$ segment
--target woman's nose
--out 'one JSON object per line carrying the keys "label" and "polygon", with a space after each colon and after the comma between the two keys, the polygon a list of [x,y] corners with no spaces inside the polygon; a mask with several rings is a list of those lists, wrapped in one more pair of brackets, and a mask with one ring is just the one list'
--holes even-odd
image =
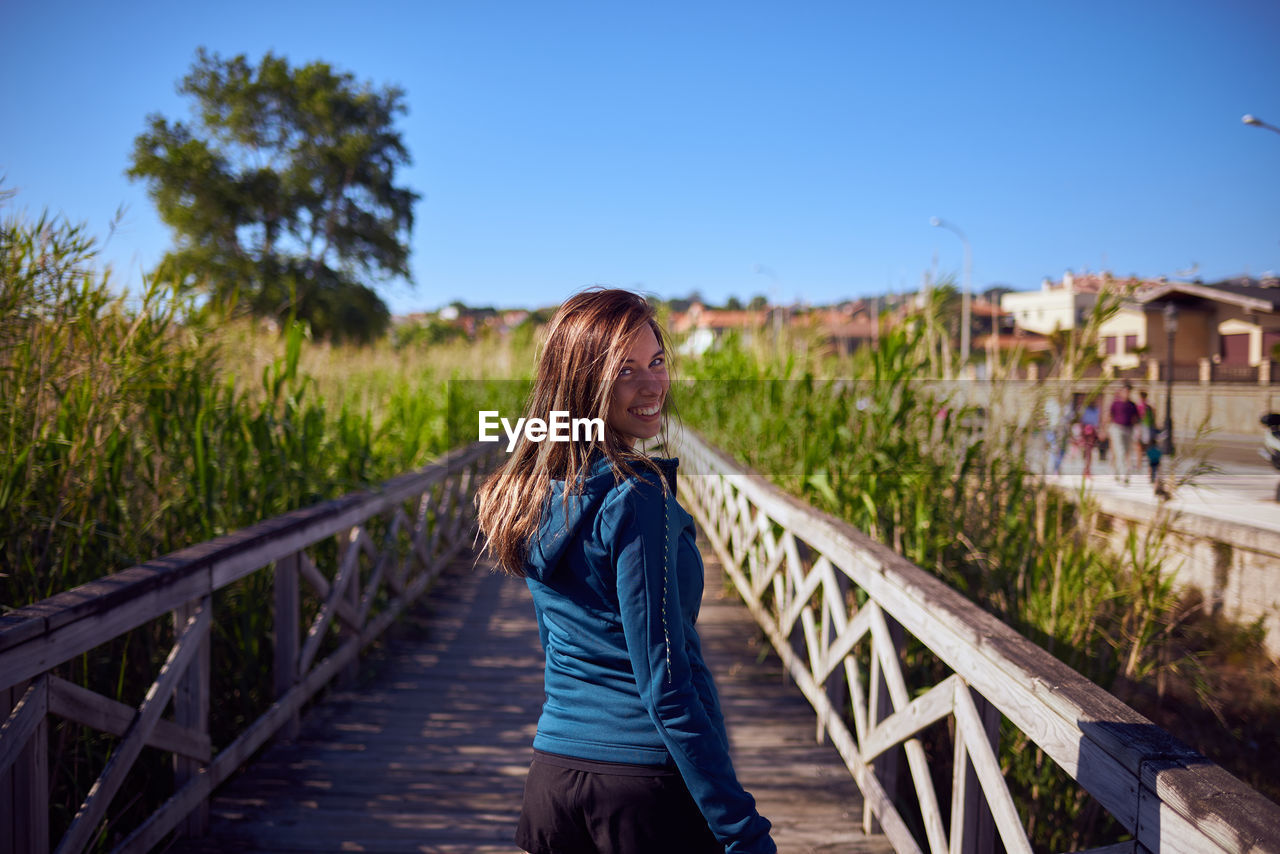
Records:
{"label": "woman's nose", "polygon": [[658,394],[662,392],[664,375],[660,372],[649,370],[644,370],[639,372],[636,378],[637,382],[637,390],[644,393]]}

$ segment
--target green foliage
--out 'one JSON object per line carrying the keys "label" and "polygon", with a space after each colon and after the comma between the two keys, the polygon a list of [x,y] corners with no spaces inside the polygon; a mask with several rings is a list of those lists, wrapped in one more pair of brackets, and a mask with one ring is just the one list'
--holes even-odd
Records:
{"label": "green foliage", "polygon": [[393,87],[377,90],[319,61],[296,67],[268,52],[255,69],[242,54],[226,61],[201,49],[178,91],[194,99],[195,113],[191,124],[151,115],[147,130],[136,138],[129,177],[145,180],[162,219],[173,229],[176,244],[159,265],[161,277],[212,293],[223,303],[237,294],[254,314],[282,319],[292,316],[308,321],[319,335],[367,342],[383,333],[390,319],[386,306],[366,282],[375,277],[409,277],[407,236],[413,223],[412,205],[419,195],[396,184],[396,169],[411,162],[394,120],[405,108],[402,91]]}
{"label": "green foliage", "polygon": [[[226,375],[227,354],[216,343],[225,321],[210,303],[198,311],[169,284],[153,278],[142,292],[127,298],[115,293],[106,275],[96,271],[96,243],[79,227],[45,217],[32,223],[11,215],[0,226],[0,574],[0,601],[8,611],[133,565],[300,507],[353,491],[427,462],[444,449],[444,386],[427,373],[412,381],[401,376],[376,410],[348,400],[328,404],[316,391],[317,382],[298,369],[308,346],[300,323],[288,327],[281,352],[255,378]],[[212,737],[220,747],[271,703],[269,573],[257,573],[215,596]],[[172,629],[162,621],[141,627],[57,668],[58,675],[135,706],[168,650]],[[55,832],[65,826],[114,746],[112,738],[60,721],[51,732],[52,820]],[[117,828],[132,825],[172,792],[168,761],[148,751],[139,767],[138,797],[111,818]]]}
{"label": "green foliage", "polygon": [[[984,399],[982,408],[965,398],[973,386],[929,380],[944,375],[950,334],[943,319],[954,294],[945,287],[913,318],[881,331],[877,347],[858,350],[840,380],[821,380],[791,357],[771,364],[745,352],[732,338],[690,365],[678,402],[683,417],[733,455],[806,501],[849,522],[936,575],[1104,688],[1149,679],[1171,660],[1165,653],[1175,619],[1171,575],[1160,571],[1162,528],[1143,538],[1131,534],[1122,550],[1109,551],[1091,531],[1095,512],[1044,486],[1028,469],[1032,421],[1014,416],[1001,401]],[[1070,850],[1115,833],[1115,825],[1019,732],[1005,735],[1002,761],[1039,850]],[[927,685],[940,678],[935,657],[910,644],[906,667]],[[1068,358],[1083,362],[1088,340],[1080,341]],[[1036,814],[1053,818],[1035,823]]]}
{"label": "green foliage", "polygon": [[407,323],[396,328],[393,333],[393,343],[396,348],[428,347],[461,340],[466,338],[465,331],[458,325],[432,318],[420,323]]}

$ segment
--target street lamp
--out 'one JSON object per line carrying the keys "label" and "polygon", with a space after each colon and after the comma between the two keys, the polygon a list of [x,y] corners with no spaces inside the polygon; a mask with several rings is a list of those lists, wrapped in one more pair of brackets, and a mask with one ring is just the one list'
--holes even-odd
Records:
{"label": "street lamp", "polygon": [[967,365],[970,354],[970,303],[971,251],[969,242],[964,234],[952,224],[935,216],[930,219],[931,226],[943,228],[952,232],[960,238],[963,244],[965,256],[964,279],[962,297],[961,342],[961,366]]}
{"label": "street lamp", "polygon": [[1270,130],[1280,134],[1280,128],[1270,124],[1250,114],[1246,114],[1241,118],[1244,124],[1266,129]]}
{"label": "street lamp", "polygon": [[1178,307],[1172,302],[1167,302],[1163,310],[1167,340],[1166,404],[1165,431],[1163,453],[1171,457],[1174,452],[1172,433],[1172,396],[1174,365],[1174,340],[1178,325]]}

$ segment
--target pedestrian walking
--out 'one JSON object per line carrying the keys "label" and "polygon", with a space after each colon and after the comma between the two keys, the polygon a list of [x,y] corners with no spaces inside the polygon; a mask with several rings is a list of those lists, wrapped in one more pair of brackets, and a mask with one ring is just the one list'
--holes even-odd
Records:
{"label": "pedestrian walking", "polygon": [[1115,391],[1117,392],[1107,411],[1107,433],[1111,441],[1111,449],[1112,468],[1118,480],[1126,486],[1129,482],[1129,467],[1133,461],[1134,451],[1134,433],[1139,420],[1139,415],[1137,407],[1130,398],[1130,385],[1126,383]]}
{"label": "pedestrian walking", "polygon": [[1083,463],[1083,477],[1091,477],[1091,466],[1094,451],[1101,445],[1100,424],[1100,414],[1096,401],[1086,399],[1080,412],[1079,420],[1073,428],[1073,443],[1080,455]]}
{"label": "pedestrian walking", "polygon": [[550,421],[551,412],[568,410],[570,419],[599,418],[604,433],[562,442],[523,440],[477,494],[480,528],[501,570],[524,578],[532,594],[545,660],[543,709],[538,722],[515,842],[530,854],[775,854],[770,825],[736,777],[717,689],[702,654],[696,626],[704,582],[693,519],[674,497],[678,460],[647,455],[635,446],[664,432],[663,414],[670,411],[667,344],[648,301],[626,290],[593,288],[570,297],[556,313],[537,363],[535,384],[524,415]]}
{"label": "pedestrian walking", "polygon": [[1162,453],[1157,443],[1152,442],[1147,447],[1144,452],[1148,464],[1151,483],[1157,486],[1158,492],[1159,472],[1162,457]]}
{"label": "pedestrian walking", "polygon": [[1071,438],[1072,419],[1070,406],[1065,406],[1055,397],[1050,397],[1045,401],[1044,410],[1045,417],[1044,432],[1046,446],[1045,469],[1055,475],[1059,475],[1069,442]]}
{"label": "pedestrian walking", "polygon": [[1148,392],[1144,389],[1139,389],[1138,394],[1139,400],[1135,403],[1138,414],[1137,438],[1138,450],[1136,459],[1145,453],[1150,446],[1156,441],[1158,419],[1155,408],[1148,399]]}

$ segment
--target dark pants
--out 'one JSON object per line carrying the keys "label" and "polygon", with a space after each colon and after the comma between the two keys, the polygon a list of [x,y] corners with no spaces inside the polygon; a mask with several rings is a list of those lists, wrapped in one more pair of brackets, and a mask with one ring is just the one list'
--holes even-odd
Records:
{"label": "dark pants", "polygon": [[721,854],[725,850],[715,839],[676,769],[597,762],[536,752],[526,780],[522,810],[515,838],[516,844],[531,854]]}

